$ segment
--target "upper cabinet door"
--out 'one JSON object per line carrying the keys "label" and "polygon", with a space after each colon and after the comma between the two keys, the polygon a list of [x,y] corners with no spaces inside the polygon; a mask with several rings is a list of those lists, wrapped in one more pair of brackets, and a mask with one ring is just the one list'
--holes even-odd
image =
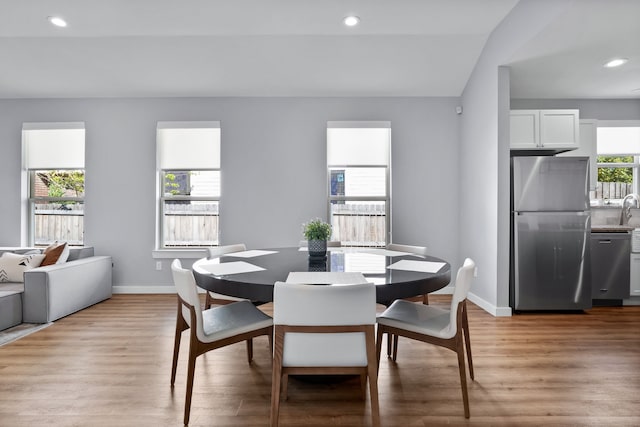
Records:
{"label": "upper cabinet door", "polygon": [[572,150],[579,147],[579,111],[572,109],[560,110],[510,110],[510,149],[515,150]]}
{"label": "upper cabinet door", "polygon": [[566,110],[540,110],[540,145],[546,148],[565,148],[574,149],[579,147],[579,114],[578,110]]}
{"label": "upper cabinet door", "polygon": [[539,148],[540,141],[539,134],[539,119],[540,117],[539,110],[511,110],[510,115],[510,147],[513,149],[534,149]]}

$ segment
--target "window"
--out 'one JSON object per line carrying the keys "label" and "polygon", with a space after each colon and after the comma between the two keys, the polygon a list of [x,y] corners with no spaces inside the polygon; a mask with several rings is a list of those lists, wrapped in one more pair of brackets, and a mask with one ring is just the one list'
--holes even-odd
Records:
{"label": "window", "polygon": [[158,225],[158,248],[195,248],[219,245],[220,166],[220,122],[159,122],[157,130],[157,153],[159,216]]}
{"label": "window", "polygon": [[85,134],[84,123],[24,123],[22,132],[24,169],[26,173],[28,200],[26,220],[27,245],[46,246],[57,240],[66,242],[70,245],[84,245],[84,211],[85,181],[84,161],[85,153]]}
{"label": "window", "polygon": [[597,150],[598,182],[596,188],[595,199],[601,199],[606,204],[619,204],[626,195],[632,193],[640,193],[640,123],[608,121],[599,121],[597,131]]}
{"label": "window", "polygon": [[328,211],[333,230],[332,240],[338,240],[345,246],[362,246],[385,247],[390,230],[390,147],[391,131],[389,122],[328,122],[327,137],[328,195]]}

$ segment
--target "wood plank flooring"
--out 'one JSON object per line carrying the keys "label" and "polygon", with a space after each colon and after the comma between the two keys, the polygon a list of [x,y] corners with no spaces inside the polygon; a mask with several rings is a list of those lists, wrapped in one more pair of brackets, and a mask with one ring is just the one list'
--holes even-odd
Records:
{"label": "wood plank flooring", "polygon": [[[379,385],[382,426],[476,425],[481,426],[640,426],[640,307],[595,308],[583,314],[525,314],[507,318],[495,318],[469,303],[469,319],[476,380],[469,383],[471,419],[464,419],[455,353],[401,338],[397,365],[384,356],[380,366]],[[185,331],[175,389],[169,386],[175,315],[175,295],[115,295],[112,299],[55,322],[53,326],[0,348],[0,426],[182,426],[188,338]],[[190,426],[268,426],[271,374],[267,339],[256,339],[254,364],[248,366],[243,343],[208,353],[197,362]],[[350,380],[329,385],[290,380],[289,400],[281,404],[280,426],[369,426],[369,403],[360,399],[358,381]],[[430,296],[431,305],[448,306],[449,296]]]}

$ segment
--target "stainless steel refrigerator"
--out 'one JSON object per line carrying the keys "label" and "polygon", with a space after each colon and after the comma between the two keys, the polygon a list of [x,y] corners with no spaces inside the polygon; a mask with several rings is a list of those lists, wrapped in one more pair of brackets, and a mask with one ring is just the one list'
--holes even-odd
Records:
{"label": "stainless steel refrigerator", "polygon": [[511,233],[510,302],[515,311],[539,310],[583,310],[591,307],[590,234],[591,230],[589,193],[589,157],[528,156],[524,157],[512,157]]}

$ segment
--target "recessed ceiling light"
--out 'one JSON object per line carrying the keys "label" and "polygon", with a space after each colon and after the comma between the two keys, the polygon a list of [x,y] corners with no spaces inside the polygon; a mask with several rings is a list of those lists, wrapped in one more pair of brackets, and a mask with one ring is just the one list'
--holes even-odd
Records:
{"label": "recessed ceiling light", "polygon": [[347,26],[352,27],[358,25],[360,21],[360,18],[356,16],[348,16],[343,19],[343,23]]}
{"label": "recessed ceiling light", "polygon": [[48,19],[51,24],[58,27],[67,27],[67,23],[63,18],[56,16],[49,16]]}
{"label": "recessed ceiling light", "polygon": [[610,68],[618,67],[628,62],[628,59],[626,58],[616,58],[611,60],[605,64],[605,67]]}

